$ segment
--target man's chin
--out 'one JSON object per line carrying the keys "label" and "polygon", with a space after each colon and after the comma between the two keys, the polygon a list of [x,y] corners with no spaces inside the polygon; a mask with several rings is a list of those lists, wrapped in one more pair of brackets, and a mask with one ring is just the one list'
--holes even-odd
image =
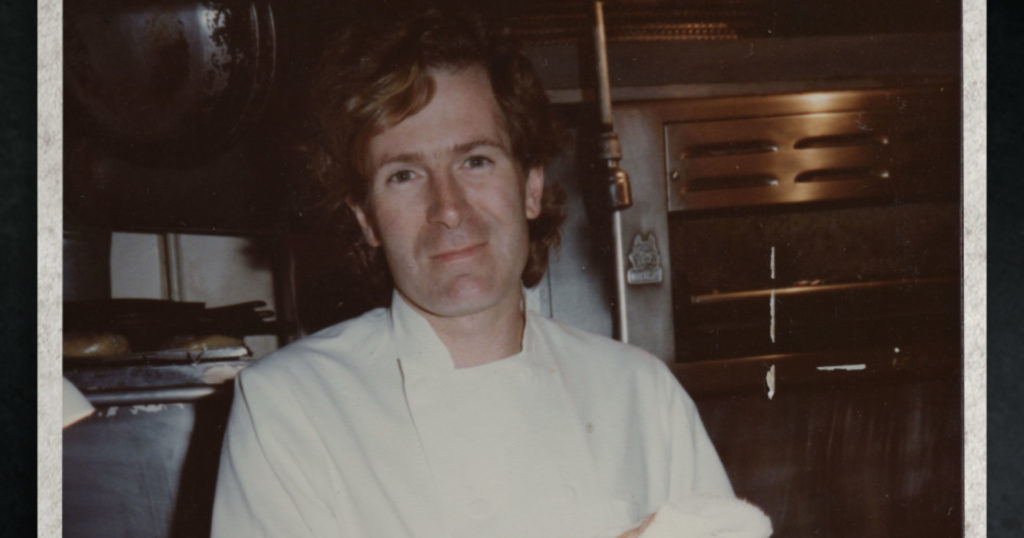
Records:
{"label": "man's chin", "polygon": [[420,305],[426,312],[439,317],[450,318],[456,318],[478,314],[496,306],[500,303],[501,298],[491,285],[472,279],[466,278],[438,288],[424,303],[430,303]]}

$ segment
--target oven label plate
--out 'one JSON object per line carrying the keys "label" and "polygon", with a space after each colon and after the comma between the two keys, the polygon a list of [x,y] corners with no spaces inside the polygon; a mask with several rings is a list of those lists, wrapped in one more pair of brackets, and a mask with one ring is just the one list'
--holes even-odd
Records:
{"label": "oven label plate", "polygon": [[645,235],[640,234],[635,235],[628,258],[630,263],[630,267],[627,272],[627,281],[630,285],[657,284],[663,282],[663,273],[660,254],[658,250],[655,234],[651,232]]}

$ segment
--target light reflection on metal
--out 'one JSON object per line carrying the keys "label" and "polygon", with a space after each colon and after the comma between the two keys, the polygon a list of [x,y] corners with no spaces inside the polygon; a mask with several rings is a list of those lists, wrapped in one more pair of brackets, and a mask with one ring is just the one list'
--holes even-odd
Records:
{"label": "light reflection on metal", "polygon": [[800,98],[804,105],[807,112],[814,112],[825,111],[834,109],[837,99],[835,94],[822,92],[811,93],[803,94]]}
{"label": "light reflection on metal", "polygon": [[187,387],[173,387],[136,390],[131,389],[89,392],[85,393],[86,397],[93,406],[98,407],[128,405],[141,405],[174,402],[193,402],[214,395],[218,389],[214,386],[191,386]]}

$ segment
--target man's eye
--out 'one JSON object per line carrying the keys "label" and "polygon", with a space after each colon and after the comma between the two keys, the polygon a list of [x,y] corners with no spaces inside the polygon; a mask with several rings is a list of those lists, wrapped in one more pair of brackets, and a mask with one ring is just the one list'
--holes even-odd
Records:
{"label": "man's eye", "polygon": [[402,183],[411,180],[414,176],[413,172],[406,170],[401,170],[389,176],[388,181],[390,183]]}
{"label": "man's eye", "polygon": [[473,156],[468,158],[465,163],[468,168],[478,168],[490,165],[493,161],[487,157],[481,156]]}

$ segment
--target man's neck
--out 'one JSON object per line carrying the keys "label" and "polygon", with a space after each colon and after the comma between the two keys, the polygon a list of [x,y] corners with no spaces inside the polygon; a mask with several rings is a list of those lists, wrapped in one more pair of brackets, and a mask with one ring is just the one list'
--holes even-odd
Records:
{"label": "man's neck", "polygon": [[455,317],[442,317],[420,310],[450,353],[456,368],[466,368],[490,363],[513,355],[521,351],[525,322],[524,301],[520,294],[516,294],[495,307],[470,315]]}

